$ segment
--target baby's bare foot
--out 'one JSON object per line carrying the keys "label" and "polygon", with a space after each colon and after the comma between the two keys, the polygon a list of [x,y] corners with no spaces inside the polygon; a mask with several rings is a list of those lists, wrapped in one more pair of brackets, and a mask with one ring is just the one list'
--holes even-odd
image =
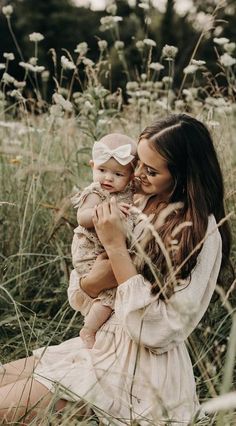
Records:
{"label": "baby's bare foot", "polygon": [[84,343],[87,348],[90,349],[94,346],[95,340],[95,332],[92,330],[85,327],[83,327],[80,331],[80,336]]}

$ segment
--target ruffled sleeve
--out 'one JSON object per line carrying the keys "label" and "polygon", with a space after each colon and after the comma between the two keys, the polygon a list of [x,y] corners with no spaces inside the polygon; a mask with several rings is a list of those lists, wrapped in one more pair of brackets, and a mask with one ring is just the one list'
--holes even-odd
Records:
{"label": "ruffled sleeve", "polygon": [[98,195],[101,199],[101,202],[106,200],[108,198],[109,192],[105,190],[102,189],[100,183],[98,182],[92,182],[90,185],[85,188],[82,192],[80,191],[74,194],[71,198],[71,202],[73,206],[73,207],[77,209],[82,207],[86,199],[90,194],[94,194]]}
{"label": "ruffled sleeve", "polygon": [[214,217],[210,216],[205,242],[198,257],[196,265],[187,284],[173,294],[168,302],[158,299],[150,294],[150,283],[145,280],[141,275],[134,276],[118,287],[116,296],[115,307],[115,311],[120,323],[132,340],[148,348],[157,354],[164,353],[185,340],[198,324],[205,312],[208,306],[216,285],[218,274],[220,269],[222,254],[222,247],[221,238]]}
{"label": "ruffled sleeve", "polygon": [[86,316],[89,312],[94,301],[94,299],[92,298],[83,291],[80,285],[80,281],[82,277],[75,271],[77,270],[72,270],[71,274],[70,275],[69,286],[67,291],[69,304],[75,311],[79,311],[84,316]]}

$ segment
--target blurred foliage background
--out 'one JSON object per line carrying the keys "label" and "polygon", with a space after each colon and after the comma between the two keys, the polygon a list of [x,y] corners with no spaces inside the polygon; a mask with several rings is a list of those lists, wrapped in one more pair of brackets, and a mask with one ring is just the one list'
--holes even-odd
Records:
{"label": "blurred foliage background", "polygon": [[[105,39],[108,43],[108,50],[111,61],[111,71],[112,77],[108,82],[108,77],[104,76],[103,84],[113,91],[120,87],[124,89],[127,81],[127,75],[120,70],[121,66],[120,60],[114,45],[114,40],[122,40],[125,46],[124,53],[127,62],[128,68],[132,68],[132,72],[139,74],[144,72],[142,55],[137,50],[135,43],[146,38],[152,38],[158,46],[153,53],[153,60],[158,60],[162,47],[166,44],[178,46],[178,52],[175,62],[175,69],[174,88],[178,87],[181,81],[183,69],[188,64],[195,46],[201,34],[209,23],[209,18],[217,5],[222,5],[217,12],[217,18],[212,29],[204,34],[195,59],[202,58],[208,63],[208,68],[214,75],[217,71],[216,65],[217,53],[213,47],[213,37],[221,37],[222,35],[232,41],[236,40],[236,0],[228,0],[224,2],[213,0],[192,0],[192,6],[187,10],[180,12],[178,6],[186,4],[186,0],[167,0],[164,8],[160,9],[151,2],[132,2],[132,6],[127,0],[117,0],[115,15],[122,17],[118,33],[101,25],[100,18],[110,14],[105,10],[93,10],[89,7],[80,7],[71,0],[37,0],[37,7],[34,0],[14,0],[9,3],[14,7],[14,13],[11,19],[17,41],[23,53],[23,57],[25,61],[34,55],[33,47],[29,40],[28,35],[33,32],[41,32],[45,38],[39,45],[39,53],[40,63],[52,73],[54,66],[52,55],[58,58],[65,53],[65,49],[75,58],[74,49],[79,42],[87,41],[89,48],[89,58],[96,62],[100,54],[97,43],[99,39]],[[3,52],[14,52],[16,59],[19,55],[11,37],[5,17],[1,13],[0,18],[1,37],[0,58],[2,58]],[[24,70],[18,65],[16,60],[9,64],[9,73],[19,80],[23,78]],[[55,82],[51,79],[48,85],[47,99],[50,99],[51,95],[55,89]],[[225,79],[219,75],[220,83],[224,87]],[[2,6],[9,4],[8,0],[2,0]],[[136,75],[130,75],[131,80],[135,80]],[[79,83],[74,88],[80,90]],[[29,83],[27,89],[31,90]],[[109,12],[109,0],[107,2]],[[84,77],[80,75],[82,82]]]}

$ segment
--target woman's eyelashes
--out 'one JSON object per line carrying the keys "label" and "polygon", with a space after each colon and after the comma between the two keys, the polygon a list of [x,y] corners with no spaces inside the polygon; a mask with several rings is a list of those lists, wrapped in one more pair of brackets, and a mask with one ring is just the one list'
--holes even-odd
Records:
{"label": "woman's eyelashes", "polygon": [[158,174],[158,172],[154,170],[149,167],[146,166],[146,171],[147,175],[154,177]]}

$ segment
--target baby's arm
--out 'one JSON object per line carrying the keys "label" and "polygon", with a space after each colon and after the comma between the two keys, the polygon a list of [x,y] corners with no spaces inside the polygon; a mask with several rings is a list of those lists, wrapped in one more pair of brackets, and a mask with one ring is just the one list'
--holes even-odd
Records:
{"label": "baby's arm", "polygon": [[77,214],[77,218],[78,224],[86,228],[92,228],[94,227],[92,218],[93,216],[94,207],[101,202],[101,199],[98,194],[92,193],[86,197],[86,198],[82,206],[78,209]]}

